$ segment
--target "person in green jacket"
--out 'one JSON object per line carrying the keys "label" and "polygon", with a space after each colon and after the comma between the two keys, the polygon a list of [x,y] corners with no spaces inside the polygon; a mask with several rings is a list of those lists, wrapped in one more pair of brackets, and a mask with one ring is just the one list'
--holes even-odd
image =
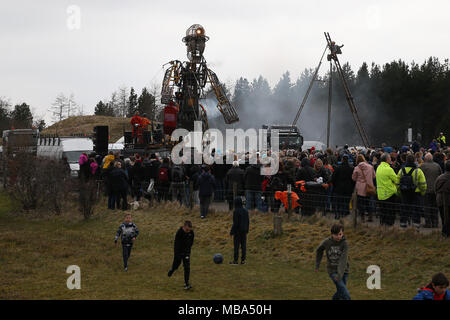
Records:
{"label": "person in green jacket", "polygon": [[401,198],[400,221],[400,225],[403,229],[407,227],[407,223],[411,218],[414,227],[418,228],[420,227],[421,209],[421,205],[427,189],[427,185],[424,173],[415,163],[415,157],[411,154],[407,154],[405,166],[398,172],[399,183],[398,187]]}
{"label": "person in green jacket", "polygon": [[398,202],[397,191],[397,186],[399,183],[399,177],[395,173],[391,166],[391,158],[388,153],[384,153],[380,158],[381,162],[377,168],[376,173],[377,195],[378,200],[379,204],[380,214],[380,225],[388,225],[390,226],[394,224],[395,220],[396,203]]}
{"label": "person in green jacket", "polygon": [[439,144],[440,142],[441,148],[447,147],[446,146],[446,138],[443,133],[444,132],[440,132],[440,134],[438,138],[436,139]]}

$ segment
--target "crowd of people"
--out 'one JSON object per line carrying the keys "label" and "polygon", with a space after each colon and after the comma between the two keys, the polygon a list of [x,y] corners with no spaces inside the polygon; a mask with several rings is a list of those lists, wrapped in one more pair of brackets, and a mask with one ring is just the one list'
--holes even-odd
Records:
{"label": "crowd of people", "polygon": [[[450,148],[445,146],[445,136],[438,141],[433,141],[427,149],[417,143],[399,148],[383,147],[367,149],[346,146],[323,152],[311,148],[303,151],[283,150],[276,155],[279,162],[279,169],[274,175],[265,174],[263,158],[269,155],[249,152],[235,156],[231,165],[226,164],[227,156],[216,153],[212,155],[217,161],[211,165],[201,164],[188,164],[185,157],[183,164],[176,164],[168,157],[160,158],[158,153],[137,154],[124,159],[117,153],[110,153],[103,159],[95,155],[82,154],[80,158],[80,176],[82,180],[103,180],[108,198],[108,209],[128,209],[128,195],[138,202],[142,197],[157,201],[179,201],[180,206],[200,205],[200,218],[206,218],[211,201],[227,201],[229,210],[233,212],[233,222],[230,233],[234,243],[232,266],[239,264],[239,251],[242,251],[240,264],[246,264],[247,236],[249,229],[249,210],[277,213],[281,210],[294,212],[303,215],[332,212],[336,220],[350,214],[350,207],[354,206],[361,221],[374,221],[378,216],[380,224],[390,226],[399,218],[400,227],[405,228],[409,223],[420,228],[421,218],[425,218],[424,228],[438,228],[440,215],[443,236],[448,237],[450,233]],[[350,300],[347,284],[349,275],[348,252],[348,243],[344,235],[344,226],[336,222],[331,228],[331,235],[322,241],[316,250],[315,272],[318,272],[324,251],[327,258],[327,271],[336,288],[333,300]],[[191,221],[186,221],[178,230],[175,237],[173,262],[168,274],[170,278],[183,262],[185,290],[191,289],[190,278],[191,251],[194,235]],[[449,283],[444,273],[436,273],[428,285],[419,289],[413,300],[450,300]],[[128,262],[133,244],[139,234],[138,227],[131,221],[131,214],[127,213],[114,238],[116,243],[121,238],[123,252],[124,270],[128,272]]]}
{"label": "crowd of people", "polygon": [[[235,196],[241,196],[247,210],[278,212],[283,205],[285,211],[291,208],[294,212],[304,215],[311,215],[318,211],[324,214],[331,212],[337,220],[349,214],[352,204],[356,208],[361,221],[374,221],[377,217],[382,225],[393,225],[398,216],[402,229],[410,225],[421,227],[421,217],[425,218],[424,228],[438,228],[440,214],[443,236],[450,235],[450,221],[445,215],[445,208],[450,206],[450,148],[445,146],[445,136],[435,145],[434,141],[427,149],[415,142],[411,145],[398,148],[383,146],[377,149],[353,148],[346,146],[323,152],[313,148],[303,151],[283,150],[278,153],[279,165],[278,173],[271,175],[261,174],[262,160],[267,154],[249,153],[234,157],[233,164],[226,164],[226,155],[216,154],[215,159],[222,157],[222,164],[202,165],[185,163],[175,164],[167,157],[161,159],[157,153],[138,154],[122,159],[119,153],[110,153],[102,160],[97,156],[83,154],[80,158],[80,173],[84,178],[94,177],[105,182],[109,209],[128,208],[127,195],[138,201],[143,197],[159,201],[179,201],[180,205],[190,206],[200,204],[200,217],[206,218],[211,201],[227,201],[229,210],[233,210]],[[351,201],[354,190],[357,196],[356,203]],[[288,188],[291,200],[288,204]]]}

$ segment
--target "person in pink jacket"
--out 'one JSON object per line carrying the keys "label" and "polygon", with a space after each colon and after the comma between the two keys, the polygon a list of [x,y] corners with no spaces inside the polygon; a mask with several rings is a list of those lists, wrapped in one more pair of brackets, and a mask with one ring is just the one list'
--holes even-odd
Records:
{"label": "person in pink jacket", "polygon": [[93,158],[92,156],[89,160],[90,166],[90,172],[92,177],[95,177],[98,167],[97,161],[96,163],[94,156]]}
{"label": "person in pink jacket", "polygon": [[355,188],[357,193],[357,206],[359,214],[363,223],[365,220],[365,212],[368,211],[368,221],[371,222],[373,221],[373,209],[371,205],[371,195],[367,194],[367,185],[374,186],[375,172],[373,166],[366,162],[365,158],[361,153],[357,157],[357,164],[354,170],[352,175],[352,179],[356,182]]}

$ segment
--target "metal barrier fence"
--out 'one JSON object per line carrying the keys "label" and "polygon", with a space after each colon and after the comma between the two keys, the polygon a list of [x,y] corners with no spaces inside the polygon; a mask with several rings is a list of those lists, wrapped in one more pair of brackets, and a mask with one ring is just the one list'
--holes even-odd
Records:
{"label": "metal barrier fence", "polygon": [[[306,192],[302,192],[297,189],[292,189],[298,196],[300,206],[296,207],[289,198],[286,204],[274,199],[274,192],[260,192],[238,189],[236,183],[231,190],[223,187],[214,189],[211,199],[212,203],[228,202],[228,210],[233,210],[233,199],[237,196],[241,197],[244,205],[247,209],[278,214],[298,214],[302,216],[309,216],[317,214],[337,219],[352,216],[355,226],[360,223],[367,223],[373,225],[398,225],[402,227],[413,226],[433,229],[440,228],[448,220],[449,212],[440,212],[438,207],[429,205],[424,197],[417,194],[417,198],[405,200],[399,197],[392,201],[377,201],[376,196],[364,197],[357,196],[355,192],[351,195],[341,195],[329,192],[322,188],[307,188]],[[172,183],[162,186],[154,185],[147,193],[149,182],[144,182],[139,190],[130,189],[131,197],[140,192],[140,197],[158,201],[179,201],[181,205],[191,208],[195,205],[199,205],[198,189],[196,192],[192,183]],[[289,209],[289,201],[291,201],[291,207],[296,209]]]}

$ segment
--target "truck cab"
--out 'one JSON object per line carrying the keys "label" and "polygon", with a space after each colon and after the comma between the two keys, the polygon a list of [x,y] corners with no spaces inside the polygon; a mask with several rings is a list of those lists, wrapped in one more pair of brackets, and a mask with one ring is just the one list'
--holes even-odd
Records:
{"label": "truck cab", "polygon": [[262,128],[267,130],[267,141],[269,149],[270,147],[271,137],[274,130],[278,130],[279,142],[279,150],[286,150],[290,149],[300,151],[302,150],[303,142],[303,137],[300,132],[297,126],[289,125],[263,125]]}

